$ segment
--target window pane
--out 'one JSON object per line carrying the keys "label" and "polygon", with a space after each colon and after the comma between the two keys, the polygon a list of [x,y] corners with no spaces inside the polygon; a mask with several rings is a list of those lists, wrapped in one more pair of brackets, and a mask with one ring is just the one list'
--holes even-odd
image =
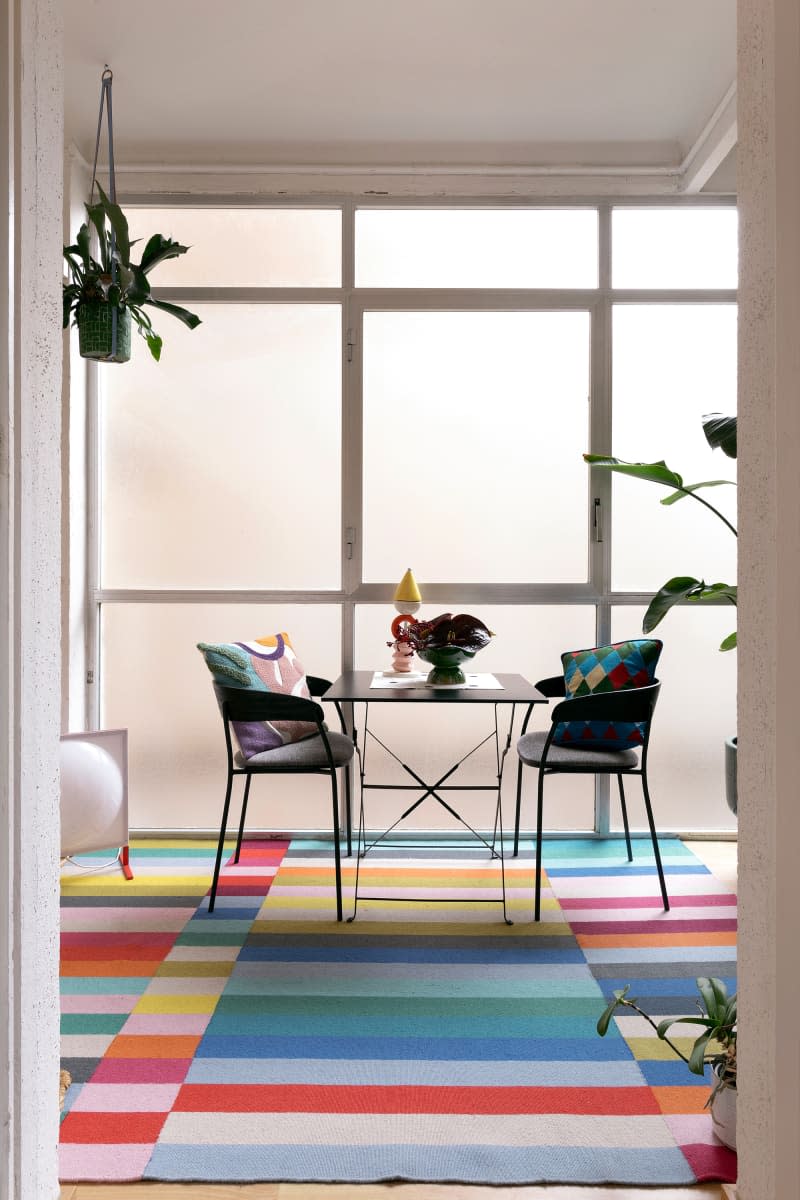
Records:
{"label": "window pane", "polygon": [[[480,604],[465,608],[487,624],[497,636],[472,660],[471,671],[519,673],[532,682],[561,672],[560,654],[565,650],[594,645],[595,609],[589,606],[505,606]],[[435,780],[493,729],[492,706],[445,705],[423,706],[372,703],[369,712],[370,726],[381,740],[426,780]],[[560,776],[548,780],[545,813],[546,830],[594,828],[594,787],[590,777]],[[390,626],[397,611],[390,605],[361,605],[356,608],[355,663],[357,670],[391,669]],[[388,827],[416,797],[413,792],[366,792],[366,823],[375,831]],[[485,830],[494,820],[494,798],[491,793],[447,792],[448,802],[475,828]],[[485,783],[495,780],[497,772],[493,745],[489,742],[463,764],[448,783]],[[504,772],[503,817],[505,834],[513,833],[517,763],[515,746],[524,713],[518,712]],[[410,783],[408,775],[372,740],[367,747],[367,766],[372,782]],[[402,833],[418,828],[451,831],[460,827],[436,802],[427,799],[401,828]],[[523,782],[522,832],[529,838],[535,825],[535,771],[528,771]],[[458,602],[433,606],[423,602],[421,618],[431,618],[443,611],[466,611]],[[548,728],[547,709],[539,705],[531,718],[530,731]],[[502,707],[499,711],[500,731],[507,730],[507,714]],[[430,669],[416,657],[413,669]]]}
{"label": "window pane", "polygon": [[[736,462],[708,446],[702,428],[702,414],[717,411],[731,416],[736,410],[736,309],[734,305],[617,305],[613,312],[613,454],[628,461],[664,461],[688,483],[721,479],[736,480]],[[688,575],[711,582],[736,581],[736,539],[715,515],[688,497],[669,507],[659,502],[670,493],[659,485],[615,475],[613,481],[613,544],[612,587],[617,590],[656,590],[669,578]],[[736,524],[736,488],[720,486],[699,493]]]}
{"label": "window pane", "polygon": [[[736,628],[736,610],[730,606],[673,609],[653,634],[665,642],[657,670],[662,686],[654,719],[648,756],[648,777],[655,820],[658,832],[670,830],[735,830],[736,820],[725,802],[724,763],[724,740],[736,733],[736,653],[718,651],[719,642]],[[612,609],[612,634],[615,641],[640,636],[644,608],[620,607]],[[630,782],[628,808],[632,828],[648,828],[638,780]],[[611,826],[621,830],[622,823],[616,787],[612,787]]]}
{"label": "window pane", "polygon": [[735,208],[617,208],[612,213],[612,286],[620,288],[735,288],[737,284],[738,262],[738,216]]}
{"label": "window pane", "polygon": [[364,580],[396,581],[410,563],[418,579],[430,581],[581,581],[587,579],[587,472],[581,456],[588,442],[590,319],[587,312],[367,312],[364,317]]}
{"label": "window pane", "polygon": [[[102,675],[101,722],[103,727],[129,729],[130,819],[132,829],[219,829],[225,790],[226,763],[223,727],[212,688],[212,678],[195,643],[248,640],[287,631],[306,672],[333,680],[340,672],[340,608],[335,605],[175,605],[134,603],[102,606]],[[254,783],[248,808],[248,830],[331,829],[331,803],[327,779],[284,776]],[[236,785],[230,827],[234,830],[240,812],[241,792]],[[332,707],[328,723],[339,727]]]}
{"label": "window pane", "polygon": [[170,286],[182,287],[217,286],[240,287],[337,287],[341,285],[341,212],[337,209],[184,208],[171,206],[166,208],[126,208],[131,238],[144,238],[141,249],[152,234],[158,232],[191,248],[186,255],[162,263],[154,270],[151,282],[155,288]]}
{"label": "window pane", "polygon": [[597,212],[593,209],[505,209],[490,210],[445,209],[357,210],[356,215],[356,287],[415,287],[590,288],[598,286],[598,253]]}
{"label": "window pane", "polygon": [[156,365],[142,343],[126,367],[101,372],[102,473],[102,579],[104,587],[205,588],[337,588],[340,581],[340,464],[341,316],[337,305],[193,305],[204,322],[193,332],[169,318],[162,361]]}

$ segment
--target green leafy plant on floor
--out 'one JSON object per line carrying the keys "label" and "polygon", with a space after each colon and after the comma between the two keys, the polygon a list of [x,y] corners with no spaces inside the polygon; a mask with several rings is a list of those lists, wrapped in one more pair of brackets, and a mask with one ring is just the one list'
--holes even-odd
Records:
{"label": "green leafy plant on floor", "polygon": [[[735,486],[734,481],[721,479],[686,484],[680,474],[669,468],[664,460],[646,463],[633,463],[609,456],[585,454],[583,459],[590,465],[658,484],[672,489],[672,493],[661,500],[662,505],[670,506],[688,497],[693,499],[714,513],[737,538],[738,530],[720,511],[698,492],[703,489],[721,486]],[[683,601],[700,602],[725,599],[735,606],[737,602],[737,586],[726,583],[710,583],[688,576],[677,576],[667,581],[651,599],[643,620],[643,632],[649,633],[653,631],[671,608]],[[729,457],[735,459],[737,455],[737,418],[714,413],[705,415],[702,420],[705,437],[712,449],[719,447]],[[737,634],[733,632],[723,640],[719,650],[730,650],[736,646]]]}
{"label": "green leafy plant on floor", "polygon": [[[633,1010],[647,1021],[656,1031],[658,1037],[667,1043],[677,1056],[685,1062],[692,1073],[703,1076],[707,1065],[711,1065],[715,1072],[715,1082],[706,1106],[710,1104],[719,1091],[726,1087],[736,1088],[737,1063],[736,1054],[737,1026],[737,995],[728,996],[726,985],[717,978],[699,977],[695,980],[701,997],[697,1003],[697,1013],[684,1016],[667,1018],[657,1023],[639,1006],[638,999],[628,997],[630,985],[613,993],[613,997],[597,1023],[597,1032],[603,1037],[607,1032],[612,1018],[620,1008]],[[668,1030],[677,1023],[688,1024],[703,1027],[688,1057],[667,1035]]]}
{"label": "green leafy plant on floor", "polygon": [[[160,359],[162,339],[154,330],[146,307],[153,308],[177,318],[192,330],[200,323],[200,318],[182,307],[153,298],[148,275],[159,263],[186,253],[189,248],[159,234],[151,235],[137,264],[131,260],[131,248],[138,243],[130,240],[127,220],[120,206],[110,200],[98,183],[99,199],[98,203],[85,205],[88,220],[79,228],[75,244],[63,247],[70,280],[63,284],[63,329],[68,328],[71,319],[78,325],[82,307],[100,303],[115,307],[121,312],[128,311],[156,361]],[[92,229],[97,235],[97,258],[93,255],[91,245]]]}

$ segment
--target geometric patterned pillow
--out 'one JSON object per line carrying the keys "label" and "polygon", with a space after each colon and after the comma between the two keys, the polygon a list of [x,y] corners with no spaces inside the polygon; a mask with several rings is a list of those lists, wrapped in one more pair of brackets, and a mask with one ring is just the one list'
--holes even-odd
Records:
{"label": "geometric patterned pillow", "polygon": [[[198,646],[215,680],[224,686],[280,693],[310,698],[305,672],[293,649],[288,634],[282,633],[245,642],[209,644],[200,642]],[[242,754],[247,760],[254,755],[317,734],[317,726],[308,722],[294,721],[258,722],[233,722],[232,725]]]}
{"label": "geometric patterned pillow", "polygon": [[[575,651],[566,652],[561,655],[565,681],[566,698],[570,699],[595,693],[646,686],[656,679],[656,668],[663,645],[659,639],[634,639],[610,645]],[[553,740],[556,744],[577,748],[619,750],[638,747],[643,741],[643,726],[639,723],[596,721],[572,721],[558,723]]]}

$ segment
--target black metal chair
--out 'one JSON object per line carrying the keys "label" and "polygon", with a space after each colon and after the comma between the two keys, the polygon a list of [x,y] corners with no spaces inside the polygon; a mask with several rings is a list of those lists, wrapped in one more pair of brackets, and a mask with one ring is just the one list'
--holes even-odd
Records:
{"label": "black metal chair", "polygon": [[[234,862],[239,862],[251,781],[254,775],[310,773],[328,775],[331,781],[332,801],[332,820],[335,866],[337,921],[342,921],[342,901],[339,798],[336,771],[341,768],[344,774],[345,814],[348,854],[352,853],[351,793],[350,768],[355,748],[353,740],[345,732],[339,733],[325,729],[323,708],[312,699],[250,689],[227,687],[215,682],[214,689],[223,720],[227,755],[227,783],[208,911],[214,910],[227,825],[234,776],[245,776],[245,785]],[[231,724],[236,722],[293,721],[311,722],[317,726],[317,733],[310,737],[259,753],[247,759],[234,746],[235,731],[231,732]],[[307,683],[312,696],[321,696],[331,686],[330,681],[307,675]]]}
{"label": "black metal chair", "polygon": [[[552,711],[550,730],[543,732],[527,733],[527,716],[517,746],[519,756],[515,819],[514,856],[518,855],[523,766],[538,767],[536,842],[535,921],[540,919],[543,802],[544,775],[552,773],[611,774],[617,775],[625,836],[629,862],[633,857],[622,775],[640,775],[653,849],[665,911],[670,908],[653,816],[647,779],[647,757],[652,716],[659,695],[660,683],[655,681],[647,686],[604,692],[563,700]],[[584,748],[552,742],[559,723],[585,721],[640,723],[643,739],[641,748],[617,750]],[[549,698],[565,697],[565,684],[563,675],[540,680],[535,686]]]}

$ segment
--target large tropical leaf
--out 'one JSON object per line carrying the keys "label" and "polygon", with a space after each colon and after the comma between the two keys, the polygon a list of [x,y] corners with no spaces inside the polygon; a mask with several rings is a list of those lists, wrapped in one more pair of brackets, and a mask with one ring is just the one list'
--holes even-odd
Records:
{"label": "large tropical leaf", "polygon": [[675,492],[664,498],[659,502],[663,505],[671,505],[700,489],[725,485],[735,486],[734,481],[726,480],[714,480],[710,481],[705,481],[694,484],[687,484],[683,485],[683,490]]}
{"label": "large tropical leaf", "polygon": [[682,476],[671,470],[663,460],[649,463],[632,463],[610,456],[584,454],[583,458],[589,465],[609,469],[618,473],[676,488],[684,487]]}
{"label": "large tropical leaf", "polygon": [[98,189],[101,199],[101,204],[107,216],[116,240],[116,249],[120,262],[127,267],[130,262],[130,239],[127,219],[119,205],[113,202],[107,197],[100,184],[98,183]]}
{"label": "large tropical leaf", "polygon": [[158,309],[176,317],[191,329],[195,328],[201,323],[201,319],[196,315],[181,307],[167,302],[148,297],[143,303],[149,304]]}
{"label": "large tropical leaf", "polygon": [[726,455],[733,459],[737,459],[737,416],[726,416],[716,413],[703,415],[702,420],[704,432],[709,445],[713,448],[721,448]]}
{"label": "large tropical leaf", "polygon": [[674,577],[665,583],[653,597],[645,614],[643,622],[643,632],[648,633],[653,631],[672,607],[686,600],[701,602],[726,598],[735,604],[737,597],[737,590],[735,586],[722,583],[708,584],[693,577]]}
{"label": "large tropical leaf", "polygon": [[148,241],[142,254],[140,262],[141,270],[147,273],[162,261],[177,257],[187,252],[189,248],[159,234],[154,234]]}

